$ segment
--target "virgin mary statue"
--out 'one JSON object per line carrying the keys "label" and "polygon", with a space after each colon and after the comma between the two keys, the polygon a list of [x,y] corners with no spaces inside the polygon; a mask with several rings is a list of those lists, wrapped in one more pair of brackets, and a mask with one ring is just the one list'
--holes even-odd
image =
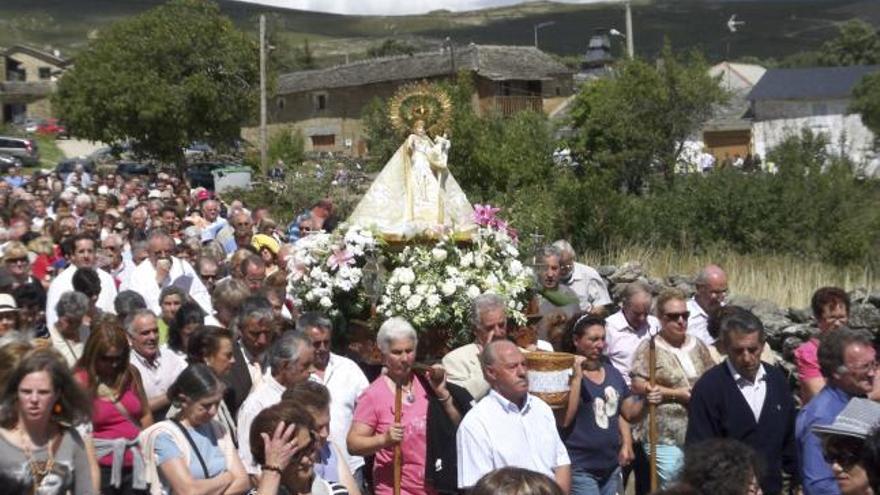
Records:
{"label": "virgin mary statue", "polygon": [[447,163],[450,141],[444,134],[432,139],[425,130],[425,121],[415,120],[412,131],[381,171],[349,218],[348,223],[376,229],[389,240],[405,240],[417,237],[435,238],[444,233],[465,236],[475,230],[474,211],[461,188],[449,172]]}

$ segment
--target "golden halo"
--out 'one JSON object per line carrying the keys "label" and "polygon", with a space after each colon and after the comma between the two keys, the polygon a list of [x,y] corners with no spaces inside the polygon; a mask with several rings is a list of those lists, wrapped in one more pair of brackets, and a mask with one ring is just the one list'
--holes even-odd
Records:
{"label": "golden halo", "polygon": [[425,128],[429,135],[436,136],[448,132],[452,117],[452,102],[447,93],[436,85],[424,81],[416,83],[411,83],[401,86],[389,102],[389,118],[394,129],[400,134],[411,132],[416,121],[420,120],[424,122]]}

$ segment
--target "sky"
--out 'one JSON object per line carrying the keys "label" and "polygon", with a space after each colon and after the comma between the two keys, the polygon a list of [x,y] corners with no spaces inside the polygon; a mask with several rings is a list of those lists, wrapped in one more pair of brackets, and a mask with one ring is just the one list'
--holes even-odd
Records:
{"label": "sky", "polygon": [[[294,9],[344,14],[367,15],[403,15],[424,13],[435,10],[444,9],[455,11],[465,11],[523,3],[523,0],[240,0],[249,3],[254,3]],[[555,0],[567,3],[595,3],[599,1],[620,1],[618,0]]]}

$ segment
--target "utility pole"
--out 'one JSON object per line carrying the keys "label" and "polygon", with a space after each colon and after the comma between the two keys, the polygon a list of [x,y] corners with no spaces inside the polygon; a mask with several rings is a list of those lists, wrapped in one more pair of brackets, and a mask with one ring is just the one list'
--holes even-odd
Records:
{"label": "utility pole", "polygon": [[634,59],[634,47],[633,30],[632,19],[631,2],[627,0],[625,4],[626,13],[625,17],[626,21],[626,45],[627,55],[629,59]]}
{"label": "utility pole", "polygon": [[260,165],[263,173],[267,173],[268,169],[267,156],[267,122],[266,67],[266,19],[264,14],[261,14],[259,19],[260,25],[260,103],[260,127],[259,131],[260,145]]}
{"label": "utility pole", "polygon": [[550,26],[555,24],[555,21],[548,21],[540,23],[533,25],[534,33],[534,47],[539,49],[538,36],[538,30],[542,28]]}

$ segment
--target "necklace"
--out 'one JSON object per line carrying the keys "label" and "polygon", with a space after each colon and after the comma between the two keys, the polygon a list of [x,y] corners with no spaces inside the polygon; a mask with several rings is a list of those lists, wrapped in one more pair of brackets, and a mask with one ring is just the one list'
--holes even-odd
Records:
{"label": "necklace", "polygon": [[404,398],[408,404],[413,404],[416,398],[413,392],[413,384],[411,380],[408,387],[406,386],[396,384],[396,382],[386,375],[386,378],[391,382],[392,388],[398,387],[405,393]]}
{"label": "necklace", "polygon": [[20,427],[18,431],[23,451],[34,482],[33,484],[34,488],[39,487],[46,475],[50,473],[54,467],[55,461],[52,449],[52,438],[50,437],[46,444],[47,460],[43,461],[34,460],[29,440],[26,436],[24,428]]}

